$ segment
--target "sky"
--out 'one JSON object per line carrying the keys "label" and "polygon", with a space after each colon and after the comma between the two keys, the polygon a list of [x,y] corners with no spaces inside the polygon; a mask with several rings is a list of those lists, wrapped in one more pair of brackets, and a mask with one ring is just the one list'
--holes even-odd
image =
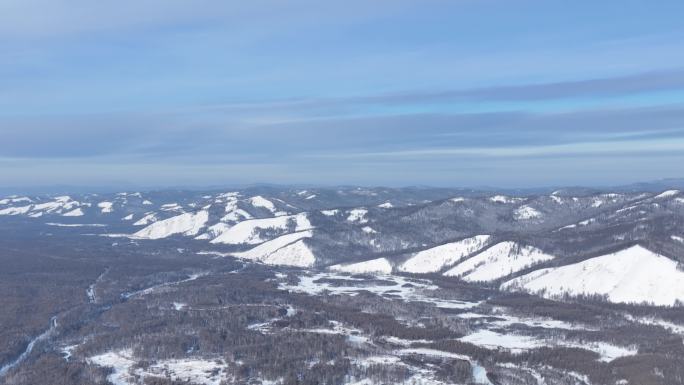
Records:
{"label": "sky", "polygon": [[638,1],[628,0],[373,0],[320,1],[316,0],[4,0],[0,2],[0,187],[63,185],[205,186],[258,183],[333,185],[346,184],[401,186],[407,185],[529,187],[568,185],[599,186],[684,177],[684,4],[681,0]]}

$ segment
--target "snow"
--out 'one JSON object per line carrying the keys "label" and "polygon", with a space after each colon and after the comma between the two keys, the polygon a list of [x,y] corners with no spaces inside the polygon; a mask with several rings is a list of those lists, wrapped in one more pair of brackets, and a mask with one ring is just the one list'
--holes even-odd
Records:
{"label": "snow", "polygon": [[676,300],[684,300],[684,272],[677,269],[677,262],[646,249],[639,245],[610,254],[604,255],[573,264],[554,268],[542,269],[511,280],[502,285],[503,289],[524,291],[539,294],[546,297],[557,297],[567,293],[571,295],[605,295],[609,301],[620,303],[649,303],[669,306],[674,305]]}
{"label": "snow", "polygon": [[542,341],[530,336],[517,335],[508,333],[509,334],[503,334],[486,329],[482,329],[459,339],[460,341],[469,343],[490,349],[502,348],[510,350],[513,352],[520,352],[524,350],[545,346],[546,345]]}
{"label": "snow", "polygon": [[149,200],[145,200],[141,203],[144,205],[151,205],[154,203]]}
{"label": "snow", "polygon": [[[280,289],[312,295],[320,295],[324,293],[335,295],[344,295],[355,296],[363,292],[370,292],[382,297],[393,300],[400,300],[406,302],[425,302],[439,308],[452,309],[470,309],[479,305],[479,302],[471,302],[454,299],[444,299],[431,296],[430,291],[439,289],[428,280],[409,279],[405,277],[393,275],[380,275],[381,283],[370,281],[364,278],[351,277],[338,272],[331,271],[299,276],[299,282],[293,286],[284,282],[279,285]],[[338,280],[337,284],[319,281],[329,279]]]}
{"label": "snow", "polygon": [[133,237],[147,239],[159,239],[168,237],[177,234],[192,236],[198,234],[201,229],[205,226],[209,216],[207,210],[203,210],[195,213],[185,213],[163,220],[153,223],[132,235]]}
{"label": "snow", "polygon": [[445,266],[450,266],[459,261],[463,258],[475,252],[480,250],[488,244],[490,237],[489,235],[479,235],[468,238],[455,242],[449,243],[418,252],[412,257],[401,265],[398,270],[411,273],[431,273],[441,271]]}
{"label": "snow", "polygon": [[637,317],[627,314],[624,317],[631,321],[643,324],[660,326],[676,334],[680,335],[684,335],[684,325],[677,324],[672,322],[666,321],[662,319],[651,316],[647,316]]}
{"label": "snow", "polygon": [[23,206],[21,207],[9,207],[4,209],[0,209],[0,215],[20,215],[25,214],[30,210],[32,206]]}
{"label": "snow", "polygon": [[153,213],[146,213],[146,215],[142,218],[135,222],[133,225],[138,226],[144,226],[154,222],[157,221],[157,216]]}
{"label": "snow", "polygon": [[528,205],[524,205],[519,208],[515,211],[515,218],[518,220],[522,220],[537,219],[542,217],[542,213],[536,209]]}
{"label": "snow", "polygon": [[467,356],[459,354],[426,348],[410,348],[408,349],[402,349],[395,352],[396,354],[403,355],[423,355],[454,359],[464,360],[469,361],[472,368],[472,384],[493,385],[488,378],[486,369],[476,362],[472,360]]}
{"label": "snow", "polygon": [[408,348],[395,351],[395,354],[402,355],[424,355],[440,357],[447,358],[457,359],[470,361],[469,357],[465,355],[448,352],[427,348]]}
{"label": "snow", "polygon": [[72,217],[83,216],[84,214],[81,208],[77,208],[73,210],[63,214],[61,215],[68,217]]}
{"label": "snow", "polygon": [[292,225],[293,227],[292,231],[299,231],[308,230],[313,228],[305,213],[294,215],[269,218],[247,220],[240,222],[229,228],[219,228],[211,227],[214,232],[222,231],[219,236],[212,240],[211,243],[232,244],[258,244],[268,240],[261,237],[260,230],[267,230],[284,232],[288,231]]}
{"label": "snow", "polygon": [[33,200],[27,197],[8,197],[0,200],[0,205],[5,205],[11,203],[31,202],[33,202]]}
{"label": "snow", "polygon": [[133,214],[129,214],[122,218],[122,220],[126,220],[126,221],[134,219],[133,218]]}
{"label": "snow", "polygon": [[333,216],[335,215],[340,211],[336,209],[333,210],[324,210],[320,211],[321,213],[322,214],[326,216]]}
{"label": "snow", "polygon": [[[466,318],[471,319],[483,318],[483,322],[487,322],[487,326],[500,327],[509,327],[516,324],[523,324],[531,328],[557,329],[572,330],[594,330],[591,328],[582,324],[573,324],[563,321],[545,317],[521,317],[501,312],[496,312],[492,314],[464,313],[456,315],[460,318]],[[494,317],[498,320],[491,320],[490,317]]]}
{"label": "snow", "polygon": [[101,210],[102,213],[109,213],[113,211],[113,203],[108,201],[102,201],[104,202],[99,202],[97,205]]}
{"label": "snow", "polygon": [[313,266],[316,260],[315,256],[308,246],[307,246],[302,239],[279,249],[270,254],[265,257],[261,258],[261,262],[270,265],[283,265],[301,267],[309,267]]}
{"label": "snow", "polygon": [[149,377],[160,377],[179,382],[206,385],[217,385],[226,380],[226,363],[220,359],[216,360],[193,358],[161,360],[151,364],[145,368],[135,367],[136,362],[131,349],[108,352],[88,358],[86,362],[99,366],[112,368],[112,373],[107,376],[107,380],[114,385],[129,385],[138,383],[136,377],[144,378]]}
{"label": "snow", "polygon": [[557,339],[559,340],[538,338],[531,336],[521,335],[508,333],[504,334],[494,331],[486,329],[482,329],[459,339],[460,341],[469,343],[489,349],[497,349],[501,348],[509,350],[514,353],[518,353],[526,350],[548,346],[559,346],[580,348],[596,352],[600,355],[599,361],[608,362],[620,357],[630,356],[637,354],[637,349],[630,347],[623,347],[603,342],[581,341],[575,341],[563,339]]}
{"label": "snow", "polygon": [[368,234],[374,234],[378,232],[371,227],[369,226],[364,226],[362,229],[362,231]]}
{"label": "snow", "polygon": [[302,239],[309,238],[313,235],[312,231],[308,230],[284,235],[269,241],[263,243],[247,251],[232,253],[232,256],[239,258],[257,261],[267,264],[278,265],[285,265],[307,267],[312,266],[315,262],[316,258]]}
{"label": "snow", "polygon": [[383,203],[377,206],[380,208],[389,209],[389,208],[393,208],[394,206],[391,202],[387,201],[388,202]]}
{"label": "snow", "polygon": [[[0,209],[0,215],[23,215],[27,214],[31,217],[35,218],[50,213],[59,213],[63,214],[67,211],[72,211],[82,204],[73,200],[68,196],[59,196],[61,197],[56,197],[51,201],[31,205],[7,207]],[[5,204],[23,202],[32,202],[29,198],[25,198],[6,198],[1,201]]]}
{"label": "snow", "polygon": [[461,197],[455,197],[450,199],[451,202],[457,203],[465,201],[465,198]]}
{"label": "snow", "polygon": [[188,282],[193,281],[208,274],[205,270],[200,272],[192,273],[186,278],[174,281],[169,281],[154,285],[143,289],[130,292],[126,292],[122,294],[122,297],[127,298],[131,298],[135,297],[144,296],[155,292],[162,288],[179,285]]}
{"label": "snow", "polygon": [[62,347],[60,350],[64,357],[63,357],[65,361],[69,361],[69,360],[73,355],[73,351],[80,345],[76,344],[73,344],[75,345],[70,345]]}
{"label": "snow", "polygon": [[164,204],[161,206],[161,210],[166,211],[183,211],[183,210],[182,206],[177,203],[170,203],[168,204]]}
{"label": "snow", "polygon": [[659,199],[668,198],[679,194],[681,192],[678,190],[668,190],[664,192],[663,192],[658,195],[653,198],[655,199]]}
{"label": "snow", "polygon": [[367,210],[362,208],[357,208],[359,209],[353,209],[349,211],[348,210],[348,215],[347,220],[350,222],[354,222],[363,224],[368,222],[368,220],[366,216],[368,212]]}
{"label": "snow", "polygon": [[672,240],[682,243],[684,243],[684,237],[673,235],[671,237]]}
{"label": "snow", "polygon": [[226,382],[221,381],[226,378],[225,368],[226,366],[224,360],[213,360],[191,359],[182,359],[164,360],[149,366],[144,372],[146,376],[165,377],[177,382],[186,383],[208,385],[219,385]]}
{"label": "snow", "polygon": [[559,204],[563,204],[563,200],[562,198],[555,195],[555,191],[550,197],[555,203]]}
{"label": "snow", "polygon": [[275,213],[277,210],[274,204],[269,200],[259,195],[249,198],[249,202],[252,206],[257,207],[264,208],[268,210],[272,213]]}
{"label": "snow", "polygon": [[221,219],[221,221],[226,222],[238,222],[245,219],[251,219],[252,217],[249,213],[242,209],[238,208],[234,210],[229,212],[224,216]]}
{"label": "snow", "polygon": [[503,195],[497,195],[490,197],[489,200],[496,203],[511,203],[518,202],[523,200],[523,198],[510,197]]}
{"label": "snow", "polygon": [[66,224],[60,223],[49,222],[44,224],[51,226],[64,227],[105,227],[108,225],[104,224]]}
{"label": "snow", "polygon": [[531,246],[525,246],[509,241],[499,243],[467,260],[455,266],[455,267],[444,273],[445,276],[458,276],[467,281],[492,281],[506,276],[524,269],[537,263],[550,260],[554,258],[553,256],[546,254],[540,250]]}
{"label": "snow", "polygon": [[390,274],[392,270],[392,266],[389,261],[385,258],[380,258],[371,260],[357,263],[345,264],[339,264],[330,266],[329,270],[351,273],[356,274],[371,273]]}
{"label": "snow", "polygon": [[315,194],[313,194],[308,196],[304,199],[306,200],[310,200],[315,198],[318,196]]}
{"label": "snow", "polygon": [[114,385],[128,385],[133,383],[133,377],[129,374],[130,368],[136,363],[131,359],[132,355],[132,350],[124,350],[117,352],[109,352],[87,358],[87,363],[99,366],[112,368],[112,373],[107,376],[107,380]]}

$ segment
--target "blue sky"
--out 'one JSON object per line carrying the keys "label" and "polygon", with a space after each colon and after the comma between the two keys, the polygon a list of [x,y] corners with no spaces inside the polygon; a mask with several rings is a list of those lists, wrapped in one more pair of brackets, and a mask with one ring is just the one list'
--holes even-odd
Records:
{"label": "blue sky", "polygon": [[0,2],[0,185],[27,186],[58,184],[86,185],[195,186],[264,182],[330,184],[534,187],[550,185],[608,185],[683,176],[684,148],[684,1],[674,1],[376,0],[319,1],[311,0],[197,1],[166,0],[7,0]]}

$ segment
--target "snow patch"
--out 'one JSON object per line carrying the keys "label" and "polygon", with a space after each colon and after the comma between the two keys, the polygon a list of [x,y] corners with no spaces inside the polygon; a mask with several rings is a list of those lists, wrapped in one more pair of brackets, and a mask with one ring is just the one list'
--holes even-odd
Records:
{"label": "snow patch", "polygon": [[102,201],[104,202],[99,202],[97,205],[101,210],[102,213],[109,213],[113,211],[113,203],[108,201]]}
{"label": "snow patch", "polygon": [[514,242],[507,241],[499,243],[456,266],[443,274],[446,276],[457,276],[467,281],[492,281],[522,270],[535,264],[553,259],[554,257],[544,253],[540,250],[531,246],[526,246],[518,244]]}
{"label": "snow patch", "polygon": [[517,197],[510,197],[503,195],[496,195],[491,197],[488,199],[492,202],[499,203],[505,203],[503,204],[519,202],[525,199]]}
{"label": "snow patch", "polygon": [[524,205],[519,208],[515,211],[515,218],[518,220],[522,220],[537,219],[542,217],[542,213],[536,209],[528,205]]}
{"label": "snow patch", "polygon": [[157,221],[157,216],[153,213],[146,213],[145,216],[140,219],[134,223],[133,224],[133,225],[138,226],[145,226],[149,224]]}
{"label": "snow patch", "polygon": [[219,228],[212,227],[213,232],[223,231],[220,235],[211,241],[211,243],[232,244],[259,244],[269,239],[262,238],[260,231],[267,230],[281,232],[286,232],[289,230],[293,232],[308,230],[313,228],[305,213],[289,216],[281,216],[272,218],[254,219],[240,222],[233,226],[228,228],[223,227]]}
{"label": "snow patch", "polygon": [[352,222],[359,223],[363,224],[368,222],[368,219],[366,217],[368,210],[361,208],[357,208],[359,209],[353,209],[349,211],[348,210],[348,214],[347,221]]}
{"label": "snow patch", "polygon": [[234,253],[230,253],[234,257],[251,260],[273,265],[284,265],[305,267],[309,267],[314,264],[316,259],[313,253],[304,242],[303,239],[312,237],[313,232],[308,230],[284,235],[269,241],[263,243],[247,251]]}
{"label": "snow patch", "polygon": [[678,190],[668,190],[664,192],[663,192],[658,195],[653,198],[655,199],[659,199],[668,198],[679,194],[681,192]]}
{"label": "snow patch", "polygon": [[423,274],[437,272],[441,270],[446,266],[450,266],[471,254],[482,249],[489,243],[490,235],[478,235],[473,237],[468,238],[455,242],[449,243],[418,252],[399,267],[400,271]]}
{"label": "snow patch", "polygon": [[520,290],[551,298],[565,295],[605,295],[609,301],[620,303],[649,303],[668,306],[674,305],[677,300],[684,301],[684,273],[677,268],[677,262],[637,245],[617,252],[593,258],[577,263],[555,268],[542,269],[511,280],[501,285],[504,290]]}
{"label": "snow patch", "polygon": [[63,214],[61,215],[68,217],[72,217],[83,216],[84,214],[81,208],[78,208]]}
{"label": "snow patch", "polygon": [[260,208],[264,208],[268,210],[272,213],[275,213],[277,210],[274,204],[269,200],[259,195],[249,198],[249,202],[252,206]]}
{"label": "snow patch", "polygon": [[0,209],[0,215],[19,215],[26,214],[31,208],[31,206],[23,206],[21,207],[9,207],[4,209]]}
{"label": "snow patch", "polygon": [[133,234],[133,237],[145,239],[159,239],[168,237],[173,235],[180,234],[190,236],[197,235],[202,228],[206,225],[209,215],[206,209],[195,213],[185,213],[163,220],[154,223]]}
{"label": "snow patch", "polygon": [[350,273],[355,274],[375,273],[384,274],[390,274],[392,271],[392,266],[386,258],[380,258],[357,263],[345,264],[339,264],[330,266],[330,270]]}

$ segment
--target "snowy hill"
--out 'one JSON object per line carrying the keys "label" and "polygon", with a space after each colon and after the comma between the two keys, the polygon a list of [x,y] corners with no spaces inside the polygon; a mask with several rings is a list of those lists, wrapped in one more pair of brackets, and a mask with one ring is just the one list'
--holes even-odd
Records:
{"label": "snowy hill", "polygon": [[468,238],[455,242],[449,243],[418,252],[400,266],[398,270],[411,273],[430,273],[437,272],[448,266],[450,266],[459,261],[463,258],[485,247],[490,239],[490,235],[479,235],[474,237]]}
{"label": "snowy hill", "polygon": [[392,273],[392,266],[389,261],[385,258],[380,258],[372,260],[357,263],[347,264],[340,264],[331,266],[329,269],[334,271],[345,272],[355,274],[373,273],[388,274]]}
{"label": "snowy hill", "polygon": [[220,235],[212,240],[211,243],[232,244],[258,244],[268,240],[261,235],[261,231],[267,230],[271,233],[286,233],[290,228],[294,231],[299,231],[308,230],[313,227],[308,219],[306,213],[289,216],[280,216],[272,218],[254,219],[242,221],[220,233]]}
{"label": "snowy hill", "polygon": [[[54,231],[115,236],[127,235],[132,238],[175,242],[178,248],[193,248],[221,253],[245,253],[245,248],[265,244],[274,246],[279,238],[306,232],[308,238],[281,251],[260,249],[244,256],[271,263],[279,259],[290,265],[292,253],[306,257],[296,263],[314,267],[345,266],[362,261],[386,259],[396,272],[418,274],[445,273],[472,282],[497,280],[552,259],[578,258],[624,244],[626,240],[647,242],[654,250],[672,256],[684,256],[684,197],[681,191],[669,189],[656,192],[625,192],[582,190],[575,189],[517,196],[508,192],[418,188],[397,189],[350,187],[324,188],[259,187],[224,191],[166,191],[0,197],[0,221],[50,227],[46,232]],[[522,240],[543,250],[554,250],[551,256],[538,250],[506,243],[492,246],[495,241]]]}
{"label": "snowy hill", "polygon": [[235,257],[245,259],[261,262],[266,264],[296,266],[301,267],[311,267],[316,261],[316,257],[310,249],[304,242],[304,239],[309,238],[313,235],[311,231],[302,231],[281,236],[272,240],[263,243],[245,252],[230,253]]}
{"label": "snowy hill", "polygon": [[502,288],[509,290],[520,290],[548,297],[554,297],[566,294],[573,295],[605,295],[609,301],[625,303],[652,303],[658,305],[673,305],[677,301],[684,301],[684,272],[678,269],[675,261],[637,245],[618,252],[597,257],[573,264],[555,268],[542,269],[503,283]]}
{"label": "snowy hill", "polygon": [[539,263],[553,259],[554,257],[545,253],[538,249],[530,246],[526,246],[513,242],[508,241],[499,243],[457,265],[443,274],[446,276],[456,276],[470,282],[481,281],[492,281],[514,273]]}
{"label": "snowy hill", "polygon": [[178,234],[189,236],[195,235],[205,226],[208,219],[208,213],[205,209],[196,213],[186,213],[156,222],[133,234],[134,237],[148,239],[159,239]]}

